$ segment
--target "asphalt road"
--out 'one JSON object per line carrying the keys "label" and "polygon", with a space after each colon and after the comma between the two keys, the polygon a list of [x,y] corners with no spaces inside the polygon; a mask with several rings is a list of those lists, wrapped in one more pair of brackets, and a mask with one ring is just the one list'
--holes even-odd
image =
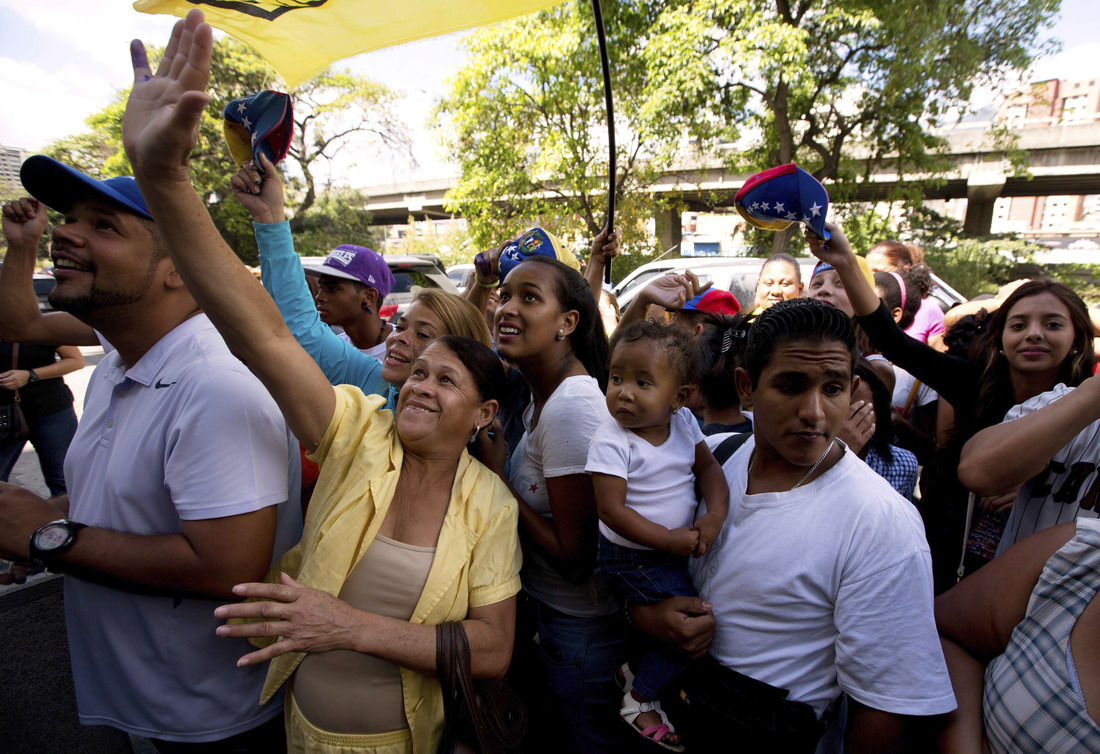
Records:
{"label": "asphalt road", "polygon": [[[30,578],[27,584],[0,587],[0,749],[8,754],[48,754],[54,752],[92,752],[105,754],[154,751],[148,743],[140,739],[130,740],[126,735],[105,727],[80,726],[77,717],[64,620],[62,577],[44,572]],[[28,444],[8,481],[32,490],[43,496],[48,494],[33,450]],[[81,349],[88,365],[82,370],[65,377],[74,394],[77,413],[81,412],[86,385],[94,366],[103,356],[102,348]]]}

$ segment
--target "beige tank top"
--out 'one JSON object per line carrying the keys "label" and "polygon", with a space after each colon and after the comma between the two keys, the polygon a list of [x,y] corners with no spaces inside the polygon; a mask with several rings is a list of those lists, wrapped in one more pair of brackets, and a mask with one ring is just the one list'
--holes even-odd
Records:
{"label": "beige tank top", "polygon": [[[399,666],[384,659],[348,650],[336,650],[331,652],[308,654],[298,667],[292,679],[292,692],[302,714],[314,726],[333,733],[374,734],[407,728]],[[377,535],[341,588],[339,598],[354,607],[387,617],[406,621],[410,619],[426,582],[436,548],[415,546]]]}

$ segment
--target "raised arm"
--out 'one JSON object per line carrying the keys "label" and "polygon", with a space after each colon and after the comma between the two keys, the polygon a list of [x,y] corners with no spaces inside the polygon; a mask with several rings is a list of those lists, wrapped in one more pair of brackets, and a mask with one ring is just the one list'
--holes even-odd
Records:
{"label": "raised arm", "polygon": [[273,301],[223,240],[190,181],[189,162],[202,112],[209,100],[205,90],[209,77],[213,36],[200,11],[192,10],[184,20],[177,23],[155,76],[151,73],[143,44],[137,40],[130,45],[135,78],[123,122],[123,142],[141,190],[164,243],[188,289],[234,351],[262,381],[280,407],[292,431],[305,446],[313,448],[321,439],[335,408],[335,392],[319,368],[293,338]]}
{"label": "raised arm", "polygon": [[584,276],[598,305],[603,290],[604,272],[606,265],[619,254],[620,231],[614,231],[609,238],[605,227],[592,242],[590,254]]}
{"label": "raised arm", "polygon": [[1052,458],[1087,426],[1100,418],[1100,377],[1095,376],[1087,379],[1079,386],[1051,403],[1016,419],[991,426],[974,435],[964,446],[958,470],[959,479],[970,490],[981,496],[995,495],[1017,488],[1043,471]]}
{"label": "raised arm", "polygon": [[826,223],[831,239],[826,242],[810,231],[806,230],[806,240],[815,256],[834,267],[841,278],[858,323],[885,357],[937,391],[951,402],[960,405],[973,400],[978,368],[967,360],[949,356],[907,335],[894,321],[861,271],[847,239],[840,227],[832,223]]}
{"label": "raised arm", "polygon": [[387,389],[378,360],[361,352],[351,344],[339,338],[320,318],[304,276],[301,263],[294,249],[289,225],[285,220],[282,179],[278,171],[265,156],[261,155],[264,167],[263,175],[254,166],[244,166],[232,178],[232,189],[237,199],[252,216],[260,260],[262,284],[274,300],[285,323],[294,337],[320,367],[331,384],[350,384],[358,386],[364,393],[384,394]]}
{"label": "raised arm", "polygon": [[3,230],[8,248],[0,274],[0,337],[13,342],[22,342],[94,346],[100,343],[92,328],[65,312],[42,313],[39,309],[32,282],[38,245],[47,223],[46,207],[33,198],[25,197],[6,203],[3,209]]}

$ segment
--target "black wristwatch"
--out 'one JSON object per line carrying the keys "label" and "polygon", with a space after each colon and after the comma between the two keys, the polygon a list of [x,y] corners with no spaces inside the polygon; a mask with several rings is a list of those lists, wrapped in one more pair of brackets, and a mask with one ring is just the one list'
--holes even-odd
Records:
{"label": "black wristwatch", "polygon": [[33,369],[29,369],[28,372],[29,373],[28,380],[28,384],[32,384],[39,381],[39,377]]}
{"label": "black wristwatch", "polygon": [[76,540],[78,532],[87,525],[66,519],[59,519],[45,524],[38,528],[31,536],[29,546],[30,555],[33,560],[49,566],[54,559],[72,547]]}

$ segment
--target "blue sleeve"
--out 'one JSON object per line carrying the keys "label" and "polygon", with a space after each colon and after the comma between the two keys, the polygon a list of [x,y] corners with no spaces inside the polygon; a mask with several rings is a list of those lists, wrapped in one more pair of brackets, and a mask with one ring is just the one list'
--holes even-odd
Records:
{"label": "blue sleeve", "polygon": [[349,384],[359,387],[365,394],[386,394],[389,385],[381,377],[381,365],[375,358],[363,353],[338,337],[320,320],[304,276],[301,263],[294,249],[288,221],[268,224],[253,223],[260,258],[262,283],[274,300],[286,324],[297,341],[310,355],[320,367],[332,385]]}

